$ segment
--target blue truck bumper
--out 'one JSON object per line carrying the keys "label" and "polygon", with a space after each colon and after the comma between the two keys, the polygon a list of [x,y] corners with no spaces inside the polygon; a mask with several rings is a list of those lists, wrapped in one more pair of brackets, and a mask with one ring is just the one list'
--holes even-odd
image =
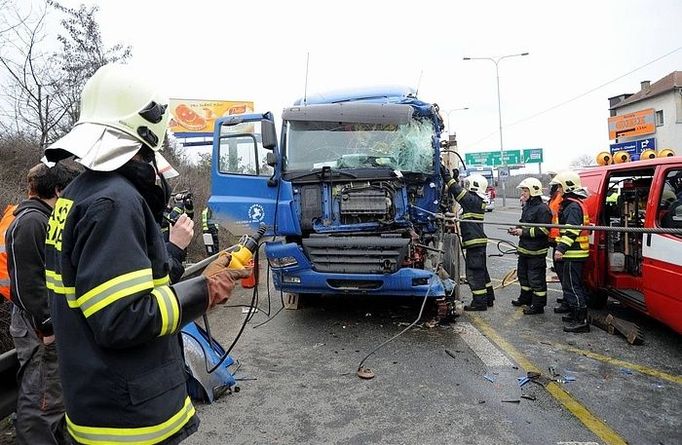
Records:
{"label": "blue truck bumper", "polygon": [[288,243],[275,242],[266,244],[265,252],[272,269],[273,281],[276,289],[284,292],[302,294],[363,294],[381,296],[424,296],[428,292],[429,298],[440,298],[445,296],[445,290],[442,281],[433,273],[425,270],[412,268],[403,268],[391,274],[358,274],[336,273],[321,273],[314,270],[312,265],[296,243]]}

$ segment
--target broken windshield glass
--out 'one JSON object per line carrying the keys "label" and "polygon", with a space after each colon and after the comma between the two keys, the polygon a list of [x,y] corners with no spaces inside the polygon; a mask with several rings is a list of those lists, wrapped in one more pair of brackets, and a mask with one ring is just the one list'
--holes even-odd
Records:
{"label": "broken windshield glass", "polygon": [[433,173],[433,151],[432,143],[435,128],[429,119],[414,119],[407,124],[374,124],[302,121],[293,121],[288,123],[287,132],[287,158],[286,171],[316,169],[326,166],[333,168],[388,168],[404,171],[423,173]]}

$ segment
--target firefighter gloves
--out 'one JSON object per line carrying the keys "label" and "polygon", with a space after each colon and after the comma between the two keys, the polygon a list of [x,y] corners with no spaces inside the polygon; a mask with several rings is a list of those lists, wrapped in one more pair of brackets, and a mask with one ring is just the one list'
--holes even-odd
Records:
{"label": "firefighter gloves", "polygon": [[229,269],[229,265],[231,260],[231,255],[226,252],[222,252],[219,257],[207,266],[202,275],[206,278],[209,296],[209,309],[216,305],[225,303],[231,295],[236,283],[239,279],[247,278],[251,273],[251,269]]}

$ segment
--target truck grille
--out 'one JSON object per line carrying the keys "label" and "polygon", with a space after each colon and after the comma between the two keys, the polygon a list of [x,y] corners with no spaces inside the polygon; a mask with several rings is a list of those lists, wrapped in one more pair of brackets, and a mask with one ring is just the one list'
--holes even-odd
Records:
{"label": "truck grille", "polygon": [[312,263],[315,270],[319,272],[340,273],[368,273],[383,274],[396,272],[403,261],[408,252],[409,239],[398,236],[383,236],[367,237],[345,236],[314,236],[303,240],[303,247],[305,253]]}

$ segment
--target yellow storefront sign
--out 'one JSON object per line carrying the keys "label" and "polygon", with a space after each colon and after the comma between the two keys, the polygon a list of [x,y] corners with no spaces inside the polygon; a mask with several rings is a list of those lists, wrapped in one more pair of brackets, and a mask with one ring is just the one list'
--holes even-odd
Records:
{"label": "yellow storefront sign", "polygon": [[249,101],[198,100],[192,99],[170,99],[169,107],[171,115],[170,130],[177,135],[181,135],[184,133],[213,133],[215,121],[219,118],[237,114],[250,113],[254,111],[254,107],[253,102]]}

